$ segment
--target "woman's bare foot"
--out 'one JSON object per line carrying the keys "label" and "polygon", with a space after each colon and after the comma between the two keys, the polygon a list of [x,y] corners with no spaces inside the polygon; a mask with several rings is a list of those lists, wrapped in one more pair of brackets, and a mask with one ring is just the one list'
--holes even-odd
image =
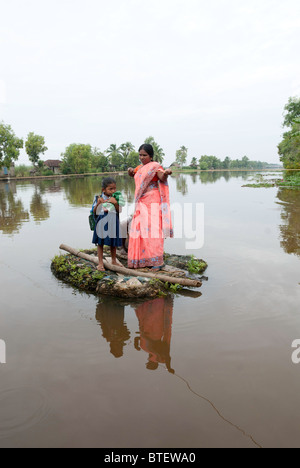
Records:
{"label": "woman's bare foot", "polygon": [[98,264],[97,270],[101,272],[105,272],[105,270],[104,265],[99,263],[99,266]]}

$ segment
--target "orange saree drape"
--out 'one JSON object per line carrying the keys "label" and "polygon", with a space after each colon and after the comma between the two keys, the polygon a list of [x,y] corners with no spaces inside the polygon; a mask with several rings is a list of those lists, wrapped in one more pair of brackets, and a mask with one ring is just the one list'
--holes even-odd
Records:
{"label": "orange saree drape", "polygon": [[139,268],[155,266],[159,266],[163,264],[164,244],[165,237],[173,237],[173,233],[170,208],[168,183],[157,180],[156,173],[164,169],[156,162],[152,162],[140,167],[139,167],[135,175],[135,182],[136,186],[135,197],[135,211],[131,226],[129,238],[128,263],[128,268]]}

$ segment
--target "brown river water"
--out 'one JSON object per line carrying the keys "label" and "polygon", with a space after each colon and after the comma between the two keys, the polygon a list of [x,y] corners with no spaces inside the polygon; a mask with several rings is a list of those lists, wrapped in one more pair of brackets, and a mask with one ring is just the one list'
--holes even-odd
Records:
{"label": "brown river water", "polygon": [[[253,177],[253,173],[203,173],[170,178],[171,201],[179,206],[201,203],[204,207],[204,244],[188,251],[185,237],[166,240],[165,251],[177,254],[193,254],[208,261],[207,278],[198,294],[178,294],[173,297],[137,303],[83,294],[58,281],[51,273],[50,264],[63,242],[77,248],[90,248],[92,236],[88,226],[89,207],[100,186],[100,177],[0,183],[0,342],[6,363],[0,364],[0,447],[102,447],[107,448],[300,447],[300,365],[292,362],[292,344],[300,335],[300,190],[284,188],[241,188]],[[132,208],[133,180],[118,176],[118,185]],[[193,224],[193,215],[183,221]]]}

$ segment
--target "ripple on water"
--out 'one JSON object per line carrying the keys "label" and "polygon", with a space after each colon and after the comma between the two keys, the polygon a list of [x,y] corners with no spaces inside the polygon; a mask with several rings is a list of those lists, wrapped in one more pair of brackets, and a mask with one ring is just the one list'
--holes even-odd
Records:
{"label": "ripple on water", "polygon": [[50,411],[47,399],[44,393],[41,389],[37,389],[28,387],[22,388],[14,388],[0,391],[0,439],[12,436],[29,428],[37,424],[46,418]]}

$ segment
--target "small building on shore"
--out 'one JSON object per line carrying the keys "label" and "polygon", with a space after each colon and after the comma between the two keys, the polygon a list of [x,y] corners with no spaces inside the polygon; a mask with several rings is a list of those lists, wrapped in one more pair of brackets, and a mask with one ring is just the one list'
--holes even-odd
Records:
{"label": "small building on shore", "polygon": [[44,162],[44,164],[45,168],[49,169],[55,174],[61,174],[60,165],[61,167],[61,161],[59,160],[48,160]]}
{"label": "small building on shore", "polygon": [[5,166],[0,168],[0,177],[15,177],[15,166],[13,162],[9,168]]}

